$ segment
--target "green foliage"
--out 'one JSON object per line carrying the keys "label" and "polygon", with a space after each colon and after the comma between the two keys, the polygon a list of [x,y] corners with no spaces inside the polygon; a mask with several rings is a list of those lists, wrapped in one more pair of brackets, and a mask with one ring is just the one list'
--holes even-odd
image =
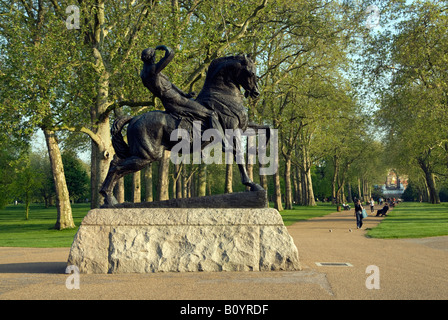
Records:
{"label": "green foliage", "polygon": [[81,200],[82,201],[87,198],[89,198],[90,186],[90,182],[89,177],[81,161],[73,151],[64,151],[62,154],[62,159],[64,167],[64,172],[70,197],[72,200],[77,201]]}
{"label": "green foliage", "polygon": [[[4,84],[0,93],[0,129],[21,139],[28,138],[37,127],[69,131],[67,145],[78,146],[80,132],[89,134],[101,155],[107,154],[108,133],[108,119],[120,114],[137,114],[154,109],[161,109],[160,103],[142,86],[139,74],[142,63],[139,56],[142,49],[162,44],[172,47],[176,51],[175,59],[163,72],[184,91],[200,90],[209,63],[216,57],[244,52],[252,54],[257,66],[261,95],[259,100],[247,102],[250,120],[271,125],[280,131],[280,190],[284,196],[286,187],[285,164],[291,160],[293,172],[307,173],[312,170],[312,189],[318,198],[335,196],[339,198],[344,186],[357,184],[358,178],[372,185],[381,180],[388,166],[398,167],[400,172],[418,176],[417,160],[424,156],[439,180],[446,174],[447,137],[446,132],[446,70],[447,25],[446,10],[440,10],[440,2],[423,1],[407,4],[403,1],[381,2],[381,24],[395,23],[394,28],[378,33],[365,29],[365,3],[353,1],[220,0],[216,1],[79,1],[81,17],[80,30],[70,30],[65,27],[67,1],[2,1],[0,19],[0,81]],[[72,161],[65,169],[72,199],[82,198],[85,190],[85,173]],[[212,165],[207,168],[211,193],[222,193],[224,188],[224,165]],[[381,107],[376,114],[365,101],[377,92]],[[0,164],[6,168],[13,162],[5,158],[9,151],[1,146]],[[239,174],[235,166],[234,191],[244,191],[238,180]],[[387,132],[387,144],[376,141],[383,130]],[[47,198],[51,197],[51,192],[41,187],[39,192]],[[269,177],[269,195],[274,193],[274,181]],[[372,113],[382,130],[371,124]],[[364,65],[363,74],[351,72]],[[363,64],[355,64],[356,57],[364,58]],[[355,86],[364,81],[369,82],[365,87]],[[13,176],[5,173],[5,182]]]}
{"label": "green foliage", "polygon": [[334,168],[332,167],[331,162],[322,161],[319,165],[313,167],[312,176],[313,185],[314,193],[316,197],[320,201],[324,201],[322,200],[326,198],[331,200],[332,194],[332,176]]}
{"label": "green foliage", "polygon": [[44,178],[42,170],[40,170],[39,165],[38,158],[34,155],[28,152],[26,152],[21,158],[18,167],[16,167],[17,175],[15,180],[13,184],[13,193],[17,200],[25,202],[25,216],[27,220],[29,217],[29,207],[31,203],[36,197],[38,195],[38,191],[40,187],[43,183],[43,178]]}
{"label": "green foliage", "polygon": [[441,202],[448,202],[448,187],[445,187],[441,188],[439,195]]}
{"label": "green foliage", "polygon": [[420,195],[419,191],[414,185],[412,182],[409,182],[408,185],[401,198],[405,201],[410,202],[419,200],[421,195]]}
{"label": "green foliage", "polygon": [[6,140],[0,139],[0,204],[0,208],[3,208],[7,204],[11,202],[14,198],[12,190],[13,188],[13,184],[15,180],[18,172],[14,169],[19,161],[21,155],[20,144],[16,144],[12,141],[6,139],[10,138],[6,135],[0,134]]}

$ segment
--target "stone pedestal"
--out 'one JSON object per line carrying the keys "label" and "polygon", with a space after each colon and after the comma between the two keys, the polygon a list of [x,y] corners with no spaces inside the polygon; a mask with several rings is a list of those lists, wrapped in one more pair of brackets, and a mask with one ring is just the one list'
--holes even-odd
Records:
{"label": "stone pedestal", "polygon": [[298,251],[277,210],[268,208],[245,209],[235,208],[139,208],[121,209],[95,209],[90,211],[84,219],[73,241],[68,260],[68,265],[76,265],[82,273],[139,273],[162,272],[212,271],[258,271],[281,270],[300,270]]}

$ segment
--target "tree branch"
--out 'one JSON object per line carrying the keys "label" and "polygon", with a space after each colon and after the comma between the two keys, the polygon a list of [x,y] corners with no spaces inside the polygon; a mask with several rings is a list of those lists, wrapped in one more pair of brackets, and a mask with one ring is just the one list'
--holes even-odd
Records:
{"label": "tree branch", "polygon": [[98,121],[96,122],[101,122],[105,120],[110,114],[113,111],[118,108],[120,108],[124,106],[135,107],[150,106],[154,106],[154,101],[137,101],[139,102],[133,101],[119,101],[109,105],[103,113],[98,117]]}
{"label": "tree branch", "polygon": [[208,56],[204,61],[187,79],[184,84],[185,87],[190,86],[192,82],[196,80],[205,70],[211,62],[211,61],[219,56],[221,52],[227,48],[233,43],[242,38],[246,33],[248,27],[250,23],[258,14],[261,10],[265,8],[267,4],[267,0],[263,0],[259,6],[255,8],[251,15],[246,19],[238,33],[237,33],[222,45],[216,49],[213,53]]}
{"label": "tree branch", "polygon": [[65,131],[75,132],[79,132],[87,134],[98,146],[104,149],[104,144],[100,137],[91,130],[85,127],[71,127],[64,125],[60,126],[57,126],[50,129],[56,131],[58,131],[67,130]]}

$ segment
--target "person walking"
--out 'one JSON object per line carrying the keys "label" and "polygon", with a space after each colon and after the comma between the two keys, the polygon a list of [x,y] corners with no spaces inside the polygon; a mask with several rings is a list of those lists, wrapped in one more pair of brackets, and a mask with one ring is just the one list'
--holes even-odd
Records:
{"label": "person walking", "polygon": [[370,199],[370,203],[371,213],[374,213],[374,200],[372,196]]}
{"label": "person walking", "polygon": [[358,199],[356,199],[354,203],[355,209],[355,214],[357,226],[357,229],[361,229],[361,228],[363,224],[362,218],[363,219],[362,213],[363,207],[360,200]]}

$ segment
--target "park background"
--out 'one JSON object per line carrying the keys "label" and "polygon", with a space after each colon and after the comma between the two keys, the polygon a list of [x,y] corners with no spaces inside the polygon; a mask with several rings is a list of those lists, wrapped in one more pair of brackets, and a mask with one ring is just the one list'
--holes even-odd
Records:
{"label": "park background", "polygon": [[[260,176],[258,165],[247,167],[255,181],[265,187],[272,205],[285,216],[301,208],[318,207],[334,211],[338,205],[360,198],[364,201],[389,197],[382,187],[390,178],[389,189],[407,186],[397,194],[404,200],[431,203],[446,212],[446,205],[439,203],[448,200],[448,87],[446,67],[448,58],[447,1],[282,1],[255,0],[181,1],[7,1],[0,1],[0,205],[10,210],[3,212],[3,220],[20,217],[24,222],[39,218],[32,214],[48,207],[53,218],[52,228],[60,230],[76,228],[87,209],[100,207],[102,199],[98,192],[114,153],[110,139],[110,125],[117,116],[164,109],[142,84],[139,75],[142,65],[140,54],[143,49],[163,44],[175,49],[175,58],[164,71],[172,82],[187,92],[200,92],[207,68],[214,58],[242,53],[250,54],[256,63],[261,95],[257,100],[245,100],[250,121],[269,125],[279,132],[279,171],[273,176]],[[125,177],[115,191],[119,201],[136,202],[244,191],[236,165],[172,165],[167,152],[163,161],[154,163],[141,172]]]}

